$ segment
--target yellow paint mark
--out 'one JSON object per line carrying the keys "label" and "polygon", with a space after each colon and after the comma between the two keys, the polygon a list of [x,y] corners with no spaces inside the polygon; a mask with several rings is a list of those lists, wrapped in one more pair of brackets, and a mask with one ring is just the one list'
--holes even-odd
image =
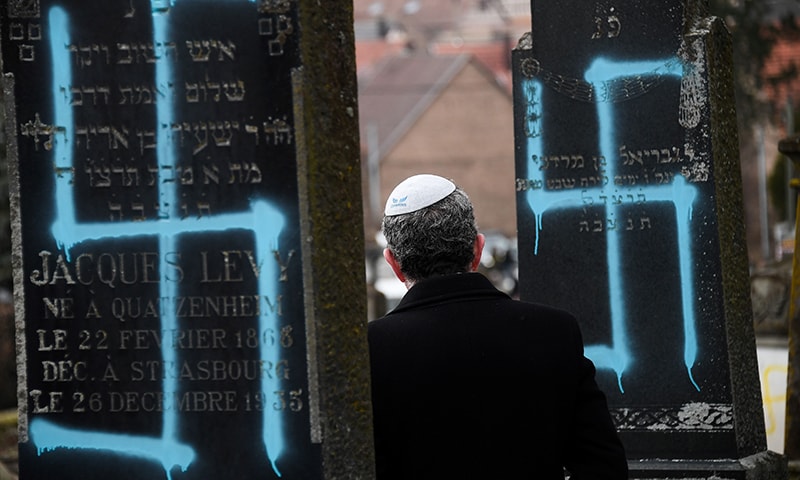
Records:
{"label": "yellow paint mark", "polygon": [[764,368],[762,375],[763,401],[767,422],[766,431],[768,435],[775,432],[777,428],[777,423],[774,410],[774,404],[780,402],[782,405],[786,400],[786,392],[784,391],[778,395],[773,395],[771,391],[769,379],[770,375],[775,374],[781,374],[785,380],[788,373],[788,366],[782,365],[770,365]]}

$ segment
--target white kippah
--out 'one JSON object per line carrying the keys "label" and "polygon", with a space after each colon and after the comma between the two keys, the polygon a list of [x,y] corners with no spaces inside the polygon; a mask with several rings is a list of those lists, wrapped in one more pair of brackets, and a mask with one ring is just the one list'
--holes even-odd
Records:
{"label": "white kippah", "polygon": [[408,178],[396,186],[387,200],[384,215],[389,216],[407,214],[429,206],[445,198],[456,189],[456,184],[440,176],[428,174],[420,174]]}

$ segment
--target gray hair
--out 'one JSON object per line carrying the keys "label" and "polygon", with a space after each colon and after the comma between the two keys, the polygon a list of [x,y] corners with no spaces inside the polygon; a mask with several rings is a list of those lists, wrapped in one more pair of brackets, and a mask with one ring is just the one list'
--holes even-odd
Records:
{"label": "gray hair", "polygon": [[461,188],[457,187],[450,195],[432,205],[410,213],[394,216],[384,216],[382,224],[382,230],[388,245],[398,263],[403,274],[411,281],[418,281],[432,276],[467,272],[474,257],[474,246],[478,230],[474,216],[473,207],[467,195]]}

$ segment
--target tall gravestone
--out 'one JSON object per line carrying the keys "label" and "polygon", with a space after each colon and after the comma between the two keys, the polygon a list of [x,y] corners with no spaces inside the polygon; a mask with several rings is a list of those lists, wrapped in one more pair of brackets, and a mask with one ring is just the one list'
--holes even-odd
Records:
{"label": "tall gravestone", "polygon": [[581,319],[586,354],[593,362],[629,458],[632,478],[780,479],[786,476],[784,459],[767,450],[750,304],[729,35],[721,20],[709,17],[705,1],[646,1],[594,2],[532,2],[532,29],[514,52],[515,126],[521,299],[551,303],[574,312]]}
{"label": "tall gravestone", "polygon": [[365,323],[363,247],[352,5],[340,0],[13,0],[3,3],[0,26],[10,162],[19,376],[19,466],[21,479],[211,479],[297,479],[372,478],[373,464]]}

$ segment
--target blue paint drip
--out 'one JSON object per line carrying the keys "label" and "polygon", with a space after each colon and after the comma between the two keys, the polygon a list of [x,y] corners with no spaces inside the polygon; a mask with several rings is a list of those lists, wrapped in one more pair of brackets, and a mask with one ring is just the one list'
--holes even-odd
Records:
{"label": "blue paint drip", "polygon": [[[54,7],[49,14],[53,63],[53,91],[55,122],[65,141],[55,141],[54,160],[56,168],[55,219],[51,230],[59,248],[63,248],[69,262],[71,249],[80,242],[110,238],[117,239],[158,235],[160,258],[160,296],[165,299],[178,297],[177,283],[168,277],[170,253],[177,251],[177,236],[187,234],[217,232],[246,228],[254,232],[259,265],[264,267],[259,275],[259,297],[277,298],[279,271],[268,255],[278,248],[278,239],[285,223],[281,212],[265,200],[253,200],[247,212],[180,220],[178,193],[175,178],[164,178],[164,172],[175,172],[177,154],[171,133],[176,97],[172,85],[173,71],[169,61],[162,59],[156,62],[156,87],[162,96],[157,103],[157,155],[159,162],[159,219],[155,221],[125,223],[123,230],[120,223],[77,223],[72,188],[74,173],[74,162],[71,143],[74,138],[74,123],[69,96],[69,79],[73,78],[66,46],[70,44],[68,15],[60,7]],[[60,427],[46,420],[35,418],[31,423],[31,435],[39,455],[57,449],[88,449],[106,451],[160,462],[170,480],[172,466],[178,466],[184,472],[195,458],[194,449],[179,442],[179,418],[175,395],[178,391],[177,352],[169,342],[163,342],[161,354],[165,365],[174,365],[172,374],[165,375],[162,386],[164,394],[162,438],[84,431]],[[262,431],[264,444],[268,459],[275,473],[280,477],[277,462],[286,446],[282,415],[273,409],[264,407]],[[151,4],[153,16],[155,45],[166,44],[169,38],[168,7],[165,1],[153,0]],[[173,330],[179,328],[174,303],[162,302],[162,330]],[[261,331],[279,331],[278,316],[265,313],[259,320]],[[261,360],[276,366],[280,357],[276,345],[272,348],[262,345],[260,349]],[[281,390],[279,378],[270,378],[263,381],[262,390],[269,392]],[[259,250],[260,245],[269,245],[265,252]]]}
{"label": "blue paint drip", "polygon": [[[690,223],[692,216],[693,203],[697,194],[696,189],[687,184],[683,176],[675,177],[673,184],[674,190],[672,196],[675,202],[676,214],[679,220],[677,224],[678,231],[679,259],[681,275],[681,279],[694,279],[692,250],[684,247],[691,245],[691,236]],[[694,297],[694,291],[693,284],[688,281],[682,281],[682,303],[684,318],[684,361],[690,379],[696,390],[700,392],[700,388],[693,376],[692,369],[697,359],[698,345],[696,326],[697,322],[693,303]]]}
{"label": "blue paint drip", "polygon": [[31,439],[36,446],[39,455],[58,449],[76,449],[106,451],[111,451],[151,461],[157,461],[168,473],[172,466],[178,465],[184,473],[194,460],[195,452],[187,446],[172,444],[161,439],[95,432],[85,432],[60,427],[47,420],[37,417],[32,420],[29,428]]}
{"label": "blue paint drip", "polygon": [[[542,216],[545,211],[563,208],[572,208],[581,206],[581,199],[575,199],[573,193],[565,190],[555,191],[545,191],[544,186],[544,174],[531,163],[529,170],[529,177],[540,184],[541,188],[532,188],[527,191],[527,200],[534,214],[536,224],[534,253],[538,255],[539,241],[539,236],[542,229]],[[541,94],[542,90],[540,82],[533,80],[524,80],[523,87],[527,101],[526,110],[528,129],[532,134],[528,136],[527,153],[534,163],[543,156],[542,133],[542,99]]]}
{"label": "blue paint drip", "polygon": [[670,75],[680,77],[683,75],[683,63],[676,57],[649,61],[627,62],[614,61],[603,57],[599,57],[594,60],[589,68],[584,75],[585,80],[597,86],[606,81],[622,78],[652,75]]}
{"label": "blue paint drip", "polygon": [[[151,0],[151,8],[153,13],[160,12],[162,13],[167,11],[169,8],[174,7],[179,0],[156,0]],[[243,0],[192,0],[196,3],[203,1],[210,2],[219,3],[223,3],[227,2],[234,3],[238,1],[240,2]],[[244,0],[250,3],[254,3],[258,0]],[[181,1],[186,1],[184,0],[180,0]]]}
{"label": "blue paint drip", "polygon": [[[259,290],[267,292],[277,292],[279,275],[277,262],[270,258],[273,252],[277,250],[277,236],[272,236],[271,231],[275,230],[280,231],[283,226],[283,218],[278,211],[272,208],[265,202],[253,203],[254,219],[259,221],[253,225],[257,238],[269,239],[268,248],[260,249],[266,242],[257,242],[257,248],[256,252],[259,265],[266,267],[259,275]],[[262,429],[263,441],[268,457],[271,461],[273,470],[280,478],[281,474],[276,464],[276,460],[280,457],[285,447],[285,441],[283,435],[283,419],[278,410],[266,407],[263,410],[263,425]],[[262,313],[260,321],[260,332],[275,331],[276,341],[273,346],[262,342],[260,353],[265,365],[278,365],[280,360],[278,333],[280,328],[276,312],[268,312],[266,308]],[[281,390],[277,373],[262,380],[263,392],[273,392]]]}
{"label": "blue paint drip", "polygon": [[[543,214],[548,211],[569,208],[578,208],[602,202],[606,208],[606,224],[615,225],[619,207],[607,204],[606,182],[602,188],[581,190],[579,195],[573,190],[545,190],[544,173],[534,165],[543,155],[542,102],[541,83],[532,79],[523,79],[522,86],[526,101],[527,154],[530,159],[528,175],[535,185],[526,195],[535,218],[535,239],[534,254],[539,255],[539,243]],[[690,224],[693,204],[698,191],[681,176],[676,176],[672,185],[640,187],[638,191],[614,185],[614,194],[646,193],[648,202],[670,202],[674,204],[677,218],[684,338],[684,361],[690,379],[696,390],[700,390],[691,371],[697,359],[698,345],[694,305],[693,265]],[[598,368],[612,369],[616,374],[620,391],[624,393],[622,378],[631,361],[626,324],[627,318],[624,281],[619,230],[606,228],[612,346],[602,345],[586,346],[585,353]],[[683,65],[677,58],[635,62],[617,62],[600,57],[596,59],[586,71],[585,78],[599,92],[603,91],[603,84],[611,80],[633,76],[660,75],[683,76]],[[607,159],[617,158],[616,138],[613,105],[598,96],[596,103],[599,129],[599,143],[601,155]],[[616,166],[613,161],[606,164],[606,178],[615,178]]]}
{"label": "blue paint drip", "polygon": [[[73,167],[72,158],[72,146],[70,141],[73,137],[74,123],[69,97],[70,85],[62,82],[62,79],[72,79],[72,73],[69,55],[64,55],[70,42],[68,17],[61,7],[53,7],[49,14],[49,20],[51,36],[50,43],[53,60],[52,96],[54,103],[55,124],[57,132],[63,132],[65,140],[60,142],[55,138],[53,150],[55,169],[55,200],[58,211],[58,215],[52,228],[52,232],[60,249],[64,245],[62,239],[75,237],[75,232],[70,229],[75,223],[62,221],[62,216],[71,219],[75,218],[74,202],[72,196]],[[67,250],[67,261],[70,254]]]}
{"label": "blue paint drip", "polygon": [[[625,299],[625,280],[621,270],[623,263],[621,254],[620,235],[617,229],[605,228],[607,245],[607,264],[609,268],[608,276],[612,342],[614,346],[613,350],[613,363],[608,364],[617,375],[618,387],[624,394],[624,389],[622,385],[622,377],[630,361],[626,324],[628,318]],[[600,149],[602,156],[607,159],[606,166],[608,178],[614,178],[616,162],[607,160],[614,158],[614,121],[611,103],[597,103]],[[617,207],[606,205],[606,225],[615,224],[618,211]]]}
{"label": "blue paint drip", "polygon": [[[174,109],[177,102],[175,97],[173,68],[171,62],[165,58],[161,58],[156,62],[155,79],[156,91],[164,97],[156,101],[157,115],[156,152],[158,158],[159,180],[157,185],[159,189],[159,213],[162,218],[180,218],[178,210],[179,201],[175,178],[162,178],[165,172],[175,175],[176,157],[175,146],[172,140],[171,130]],[[154,0],[153,9],[153,37],[154,45],[167,45],[169,40],[169,19],[166,13],[156,9],[156,1]]]}

